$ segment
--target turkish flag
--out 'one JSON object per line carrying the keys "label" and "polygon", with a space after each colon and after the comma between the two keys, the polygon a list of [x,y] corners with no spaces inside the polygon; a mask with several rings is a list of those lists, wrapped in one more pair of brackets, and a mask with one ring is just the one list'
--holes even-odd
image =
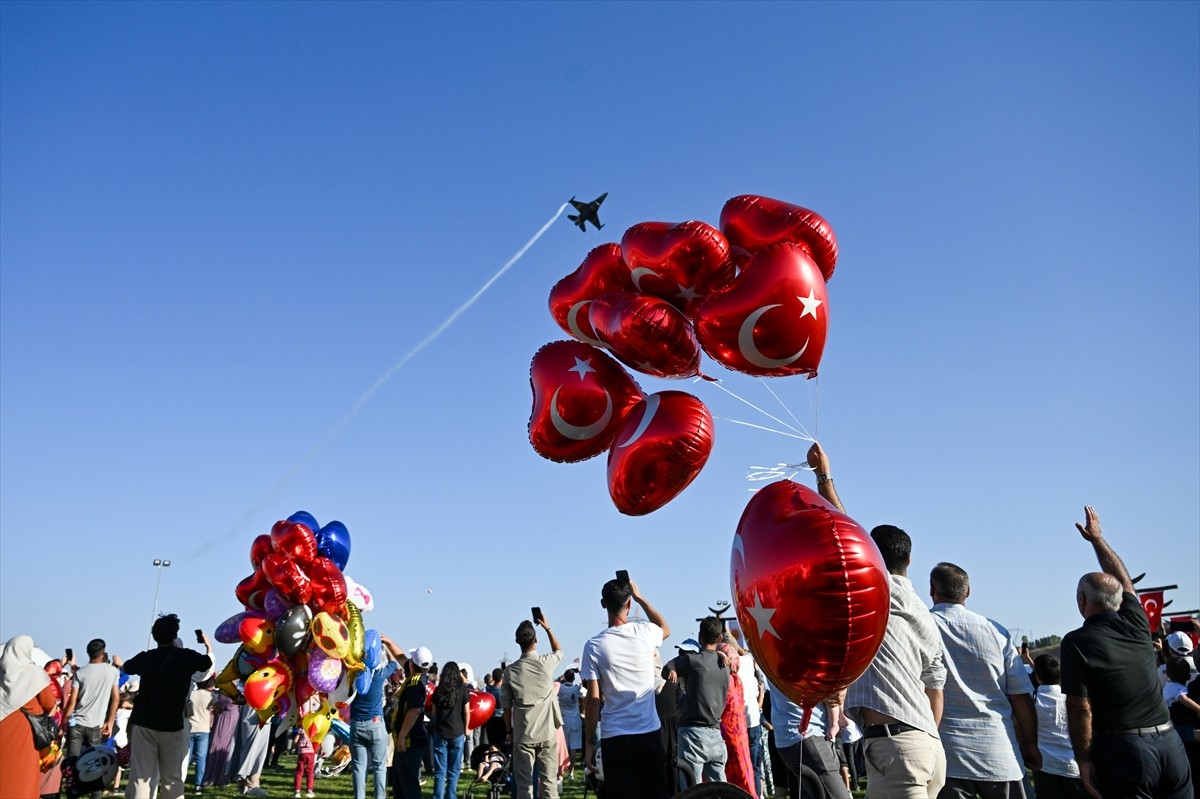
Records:
{"label": "turkish flag", "polygon": [[1142,607],[1148,618],[1151,632],[1155,631],[1159,628],[1161,620],[1163,601],[1163,591],[1155,591],[1140,594],[1139,597]]}

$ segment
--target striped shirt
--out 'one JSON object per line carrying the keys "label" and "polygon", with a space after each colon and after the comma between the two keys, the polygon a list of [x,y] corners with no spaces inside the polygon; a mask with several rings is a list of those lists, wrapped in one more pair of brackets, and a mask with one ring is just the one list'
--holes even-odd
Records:
{"label": "striped shirt", "polygon": [[947,675],[942,656],[942,641],[930,612],[916,593],[907,577],[891,574],[890,614],[881,646],[868,668],[849,688],[845,704],[848,715],[861,725],[863,721],[857,711],[862,708],[870,709],[917,728],[937,738],[938,731],[925,689],[942,689]]}
{"label": "striped shirt", "polygon": [[947,674],[944,692],[944,709],[940,730],[947,761],[947,777],[995,782],[1021,780],[1025,773],[1019,757],[1009,696],[1034,693],[1032,684],[1007,631],[995,622],[956,603],[940,603],[933,606],[932,614],[942,637]]}

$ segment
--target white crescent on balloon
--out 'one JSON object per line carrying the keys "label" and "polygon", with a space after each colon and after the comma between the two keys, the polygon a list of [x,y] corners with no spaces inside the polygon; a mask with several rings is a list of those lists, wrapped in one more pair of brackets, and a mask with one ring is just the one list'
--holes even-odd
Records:
{"label": "white crescent on balloon", "polygon": [[631,279],[635,288],[640,292],[645,292],[640,285],[640,279],[648,275],[661,278],[659,274],[653,270],[643,267],[632,269],[631,274]]}
{"label": "white crescent on balloon", "polygon": [[739,350],[743,358],[752,365],[765,369],[774,369],[789,366],[803,356],[809,343],[808,339],[799,351],[790,357],[781,359],[769,358],[759,351],[754,340],[754,328],[760,317],[773,308],[781,307],[779,303],[758,308],[747,317],[741,326],[738,337]]}
{"label": "white crescent on balloon", "polygon": [[660,397],[656,394],[651,394],[645,398],[646,408],[642,418],[639,423],[632,436],[622,443],[618,444],[618,448],[622,448],[630,446],[638,440],[646,430],[652,421],[659,407],[660,401]]}
{"label": "white crescent on balloon", "polygon": [[558,410],[557,399],[562,386],[556,389],[550,403],[550,413],[553,426],[561,435],[573,440],[582,441],[594,438],[602,433],[611,421],[613,413],[613,404],[610,393],[605,389],[606,407],[599,420],[592,424],[585,426],[577,426],[565,421]]}
{"label": "white crescent on balloon", "polygon": [[583,333],[578,326],[577,316],[580,310],[590,304],[591,300],[586,300],[575,303],[570,309],[567,316],[567,324],[570,331],[576,338],[588,344],[602,348],[608,348],[604,343]]}
{"label": "white crescent on balloon", "polygon": [[745,559],[746,559],[743,540],[739,532],[734,537],[734,538],[732,551],[741,555],[743,566],[745,563]]}

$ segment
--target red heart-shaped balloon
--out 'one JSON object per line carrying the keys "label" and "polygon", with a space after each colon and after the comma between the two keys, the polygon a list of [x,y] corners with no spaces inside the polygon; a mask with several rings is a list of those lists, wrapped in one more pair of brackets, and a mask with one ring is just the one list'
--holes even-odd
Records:
{"label": "red heart-shaped balloon", "polygon": [[754,495],[741,515],[731,554],[731,588],[738,620],[756,660],[769,679],[795,703],[807,709],[850,684],[864,672],[881,645],[889,614],[890,588],[889,575],[876,545],[863,528],[807,487],[786,480],[770,484]]}
{"label": "red heart-shaped balloon", "polygon": [[557,341],[544,346],[534,355],[530,371],[533,405],[529,426],[529,438],[534,449],[546,459],[563,462],[574,462],[593,457],[608,449],[625,415],[643,396],[641,389],[615,360],[596,348],[578,341]]}
{"label": "red heart-shaped balloon", "polygon": [[645,515],[661,507],[678,495],[695,479],[707,461],[713,445],[713,418],[703,402],[686,392],[664,391],[648,396],[629,412],[609,452],[607,476],[610,495],[618,510],[625,515]]}
{"label": "red heart-shaped balloon", "polygon": [[270,582],[283,597],[296,604],[307,604],[311,598],[312,588],[311,581],[300,565],[285,555],[275,553],[264,558],[263,565],[263,572]]}
{"label": "red heart-shaped balloon", "polygon": [[261,568],[256,568],[252,574],[239,582],[235,590],[235,596],[247,609],[261,611],[265,609],[265,595],[272,585]]}
{"label": "red heart-shaped balloon", "polygon": [[270,534],[272,545],[277,553],[285,555],[302,565],[308,565],[317,555],[317,541],[314,533],[308,526],[301,523],[282,520],[275,523]]}
{"label": "red heart-shaped balloon", "polygon": [[471,729],[479,728],[493,716],[496,705],[495,697],[485,691],[470,691],[469,696],[469,724]]}
{"label": "red heart-shaped balloon", "polygon": [[727,201],[720,215],[721,229],[731,245],[755,252],[772,243],[788,241],[804,245],[813,257],[827,282],[835,270],[838,254],[837,238],[830,224],[817,212],[775,199],[754,195],[740,195]]}
{"label": "red heart-shaped balloon", "polygon": [[334,562],[324,557],[318,557],[306,568],[306,572],[312,583],[312,596],[309,604],[315,612],[325,611],[331,613],[339,612],[347,602],[347,585],[344,575]]}
{"label": "red heart-shaped balloon", "polygon": [[826,285],[810,255],[800,245],[786,242],[770,245],[759,251],[728,287],[709,296],[696,310],[693,318],[700,344],[712,358],[730,369],[759,376],[784,376],[816,373],[824,347],[828,322]]}
{"label": "red heart-shaped balloon", "polygon": [[262,561],[265,556],[271,554],[275,551],[270,535],[266,534],[260,534],[253,540],[250,552],[250,559],[253,568],[259,569]]}
{"label": "red heart-shaped balloon", "polygon": [[650,295],[628,292],[602,294],[589,304],[589,321],[596,336],[623,363],[638,371],[658,377],[682,378],[695,376],[699,371],[700,347],[691,323],[684,314],[667,301]]}
{"label": "red heart-shaped balloon", "polygon": [[549,301],[550,312],[557,323],[568,333],[580,341],[599,347],[604,345],[594,336],[588,317],[588,308],[592,300],[603,294],[635,290],[630,274],[630,269],[623,259],[620,247],[617,243],[608,243],[599,246],[590,251],[580,266],[571,274],[559,281],[550,292]]}
{"label": "red heart-shaped balloon", "polygon": [[631,278],[636,290],[666,299],[686,313],[690,313],[698,301],[711,292],[724,286],[734,276],[734,268],[730,258],[729,241],[715,228],[701,221],[688,221],[677,224],[662,222],[644,222],[629,228],[622,238],[621,250],[631,271]]}

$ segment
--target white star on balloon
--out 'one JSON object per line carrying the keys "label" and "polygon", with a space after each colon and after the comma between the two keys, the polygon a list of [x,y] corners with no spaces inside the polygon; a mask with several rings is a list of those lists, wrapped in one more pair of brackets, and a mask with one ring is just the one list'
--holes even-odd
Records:
{"label": "white star on balloon", "polygon": [[808,297],[797,297],[804,306],[800,318],[810,315],[817,319],[817,308],[824,302],[815,298],[815,290],[810,288],[810,293]]}
{"label": "white star on balloon", "polygon": [[765,638],[768,633],[775,635],[776,638],[781,640],[781,637],[773,625],[771,620],[777,609],[771,608],[763,607],[761,600],[761,596],[757,590],[755,593],[755,604],[746,609],[754,619],[761,638]]}
{"label": "white star on balloon", "polygon": [[676,296],[688,303],[689,303],[699,298],[700,296],[696,291],[694,287],[684,286],[681,284],[676,284],[680,290]]}
{"label": "white star on balloon", "polygon": [[590,359],[581,359],[575,356],[575,366],[567,371],[578,372],[580,380],[585,380],[587,373],[594,373],[596,370],[591,366]]}

